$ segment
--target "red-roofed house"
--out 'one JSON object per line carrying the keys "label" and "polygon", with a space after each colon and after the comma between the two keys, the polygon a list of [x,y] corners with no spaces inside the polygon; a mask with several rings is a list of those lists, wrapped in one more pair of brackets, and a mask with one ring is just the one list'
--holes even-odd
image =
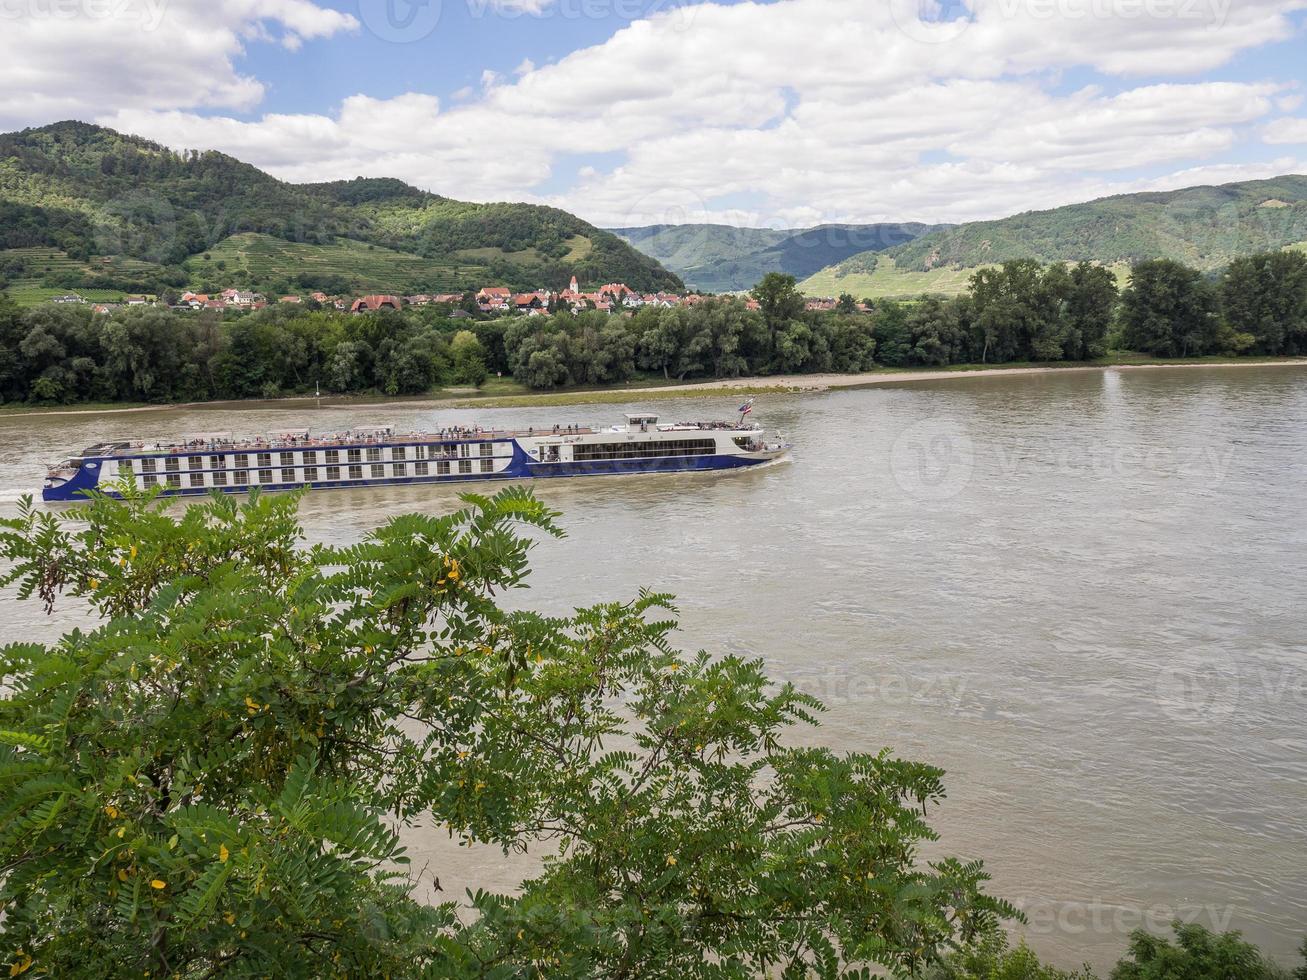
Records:
{"label": "red-roofed house", "polygon": [[351,307],[351,312],[356,314],[379,311],[384,309],[401,310],[404,302],[397,296],[389,295],[370,295],[356,299]]}

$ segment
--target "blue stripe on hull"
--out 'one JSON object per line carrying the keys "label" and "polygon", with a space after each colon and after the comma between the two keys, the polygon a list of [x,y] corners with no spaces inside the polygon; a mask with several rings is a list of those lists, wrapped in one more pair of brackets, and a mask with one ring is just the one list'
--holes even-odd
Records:
{"label": "blue stripe on hull", "polygon": [[[529,463],[518,457],[503,471],[490,474],[453,474],[444,476],[367,479],[308,485],[311,490],[331,490],[365,487],[446,484],[610,475],[635,475],[652,473],[695,472],[737,469],[761,464],[771,459],[753,459],[735,456],[713,455],[694,457],[675,457],[629,460],[614,460],[551,464]],[[43,499],[48,502],[83,500],[86,491],[95,488],[100,470],[92,471],[83,466],[74,477],[62,486],[43,490]],[[277,483],[244,486],[167,488],[160,495],[169,497],[206,495],[216,491],[228,494],[246,493],[255,488],[265,492],[303,489],[305,483]],[[119,495],[110,491],[105,494],[114,498]]]}

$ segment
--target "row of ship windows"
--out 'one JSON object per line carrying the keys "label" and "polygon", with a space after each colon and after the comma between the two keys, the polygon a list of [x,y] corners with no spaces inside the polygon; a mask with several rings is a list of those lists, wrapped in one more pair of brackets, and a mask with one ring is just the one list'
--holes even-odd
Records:
{"label": "row of ship windows", "polygon": [[[255,461],[254,466],[265,468],[275,465],[286,467],[318,465],[320,452],[325,465],[385,462],[382,448],[377,447],[340,450],[315,450],[250,453],[236,453],[231,456],[235,468],[249,468],[251,456]],[[414,461],[468,459],[473,455],[471,443],[444,446],[438,445],[427,446],[391,447],[389,461],[407,462],[411,456]],[[183,457],[173,456],[160,458],[140,458],[140,473],[159,473],[159,462],[163,462],[163,472],[180,472],[183,468],[182,463]],[[191,471],[204,470],[207,459],[209,469],[227,469],[227,455],[194,455],[185,457],[186,469]],[[495,449],[495,443],[479,443],[477,454],[482,458],[493,457]],[[131,465],[131,461],[125,460],[119,464],[124,473]]]}
{"label": "row of ship windows", "polygon": [[[305,467],[298,478],[296,468],[247,470],[187,473],[189,487],[217,487],[280,483],[297,484],[364,479],[365,474],[363,465],[336,466],[330,465],[320,468],[315,466]],[[434,473],[438,476],[473,473],[473,459],[443,460],[434,462]],[[389,475],[384,464],[373,464],[367,467],[370,479],[403,478],[410,476],[408,463],[393,463]],[[183,486],[181,472],[161,474],[147,473],[142,475],[142,486],[149,488],[162,484],[176,489]],[[432,475],[432,464],[423,460],[412,464],[412,476],[423,477]],[[478,460],[480,473],[494,473],[494,459],[484,458]],[[251,481],[251,473],[257,473],[257,481]],[[125,475],[130,475],[130,470],[124,470]],[[211,481],[206,484],[206,474]]]}
{"label": "row of ship windows", "polygon": [[573,460],[578,461],[608,460],[710,455],[716,453],[716,441],[712,439],[687,439],[655,442],[579,444],[573,448]]}

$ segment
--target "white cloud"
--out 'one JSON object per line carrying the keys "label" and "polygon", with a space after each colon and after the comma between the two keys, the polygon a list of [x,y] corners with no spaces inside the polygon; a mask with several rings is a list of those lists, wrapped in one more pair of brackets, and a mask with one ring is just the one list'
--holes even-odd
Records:
{"label": "white cloud", "polygon": [[[1246,139],[1292,92],[1285,82],[1210,82],[1202,74],[1259,45],[1291,37],[1293,12],[1307,7],[1307,0],[965,0],[966,20],[919,22],[919,0],[780,0],[680,6],[631,23],[606,41],[539,67],[525,60],[511,77],[486,70],[479,89],[457,92],[447,106],[419,93],[383,100],[355,95],[329,115],[266,115],[252,122],[200,116],[194,106],[254,104],[262,89],[230,71],[231,54],[193,98],[160,96],[149,80],[147,98],[113,92],[99,121],[177,146],[221,148],[292,181],[388,174],[444,194],[473,199],[542,199],[608,225],[713,217],[748,224],[887,219],[961,220],[1059,204],[1134,186],[1139,172],[1194,173]],[[352,26],[305,0],[224,0],[231,37],[270,26],[305,39]],[[579,152],[622,153],[619,165],[581,169],[571,190],[546,196],[531,192],[550,176],[554,159]],[[483,16],[564,15],[547,0],[471,0]],[[1118,78],[1111,88],[1064,91],[1057,79],[1079,67]],[[497,134],[513,134],[510,154]]]}
{"label": "white cloud", "polygon": [[124,106],[137,110],[165,110],[200,107],[250,109],[261,101],[265,87],[256,79],[239,73],[234,63],[248,41],[274,40],[293,50],[305,39],[323,38],[359,27],[355,17],[305,0],[88,0],[59,4],[44,0],[0,0],[0,130],[69,118],[90,118]]}
{"label": "white cloud", "polygon": [[1307,118],[1284,117],[1273,121],[1266,126],[1263,131],[1263,140],[1270,144],[1307,144]]}

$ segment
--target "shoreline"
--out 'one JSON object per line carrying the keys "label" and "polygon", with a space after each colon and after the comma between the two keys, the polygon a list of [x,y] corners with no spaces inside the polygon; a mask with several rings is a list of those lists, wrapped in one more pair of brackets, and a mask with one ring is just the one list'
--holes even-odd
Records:
{"label": "shoreline", "polygon": [[888,369],[854,374],[809,374],[761,376],[623,387],[512,394],[495,394],[470,397],[464,392],[449,395],[368,397],[298,395],[268,400],[256,399],[95,407],[0,407],[0,419],[13,418],[147,413],[189,409],[219,410],[245,407],[288,408],[307,402],[317,402],[321,408],[394,407],[440,407],[453,409],[523,407],[558,405],[616,403],[646,399],[694,397],[720,397],[781,391],[802,394],[915,382],[1059,373],[1212,368],[1307,367],[1307,356],[1289,358],[1157,361],[1015,365],[1001,366],[961,365],[943,368]]}

